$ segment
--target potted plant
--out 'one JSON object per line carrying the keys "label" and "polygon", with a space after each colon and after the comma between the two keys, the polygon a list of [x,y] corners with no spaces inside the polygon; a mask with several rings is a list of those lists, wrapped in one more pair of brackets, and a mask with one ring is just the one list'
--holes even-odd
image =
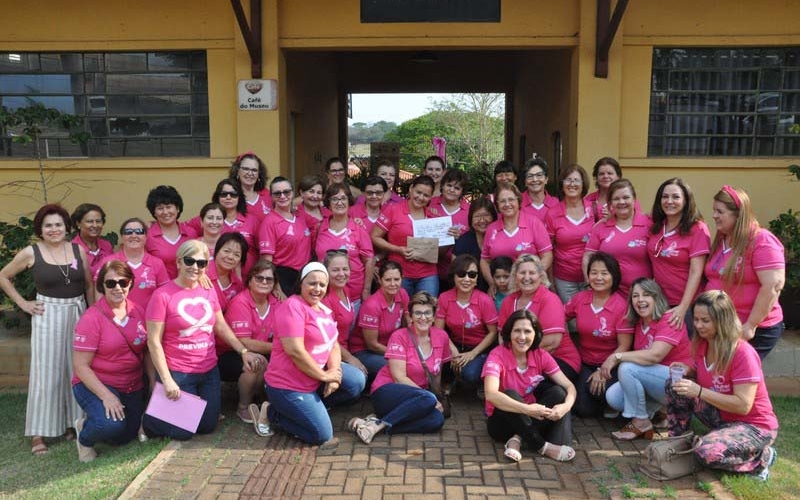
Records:
{"label": "potted plant", "polygon": [[[786,258],[786,278],[784,288],[780,297],[780,301],[783,311],[786,328],[800,328],[800,212],[789,209],[776,217],[769,222],[769,230],[781,241],[784,246]],[[789,165],[789,172],[800,181],[800,165]]]}

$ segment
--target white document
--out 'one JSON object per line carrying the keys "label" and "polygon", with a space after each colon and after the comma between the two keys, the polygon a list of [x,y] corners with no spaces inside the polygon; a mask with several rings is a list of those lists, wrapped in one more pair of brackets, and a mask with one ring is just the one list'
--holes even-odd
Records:
{"label": "white document", "polygon": [[445,216],[443,217],[429,218],[417,220],[413,220],[413,237],[427,237],[439,239],[439,246],[444,246],[453,245],[455,241],[454,237],[448,235],[448,230],[453,227],[452,216]]}

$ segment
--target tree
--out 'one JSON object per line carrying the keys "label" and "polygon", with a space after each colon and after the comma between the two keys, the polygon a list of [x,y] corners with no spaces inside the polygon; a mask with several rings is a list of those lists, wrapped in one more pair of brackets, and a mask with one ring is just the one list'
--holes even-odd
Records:
{"label": "tree", "polygon": [[389,122],[381,120],[375,123],[370,124],[362,122],[353,123],[348,130],[349,139],[348,142],[352,144],[364,144],[383,141],[385,134],[397,128],[397,124],[393,122]]}

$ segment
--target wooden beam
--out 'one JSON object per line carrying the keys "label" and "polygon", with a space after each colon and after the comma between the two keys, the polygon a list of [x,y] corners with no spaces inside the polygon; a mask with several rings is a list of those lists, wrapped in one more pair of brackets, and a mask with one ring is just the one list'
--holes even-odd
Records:
{"label": "wooden beam", "polygon": [[231,0],[232,7],[249,54],[251,61],[251,76],[254,80],[262,78],[262,34],[261,11],[261,0],[250,0],[250,8],[251,20],[249,24],[240,0]]}
{"label": "wooden beam", "polygon": [[618,0],[610,19],[609,18],[611,0],[597,0],[596,41],[596,57],[595,76],[601,78],[607,78],[608,74],[608,67],[609,51],[619,27],[627,6],[629,0]]}

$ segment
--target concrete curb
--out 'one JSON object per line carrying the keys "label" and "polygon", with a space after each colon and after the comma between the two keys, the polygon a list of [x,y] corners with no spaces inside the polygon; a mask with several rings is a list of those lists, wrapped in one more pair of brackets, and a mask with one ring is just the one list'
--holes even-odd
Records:
{"label": "concrete curb", "polygon": [[118,500],[129,500],[133,499],[140,488],[162,465],[166,464],[176,451],[182,448],[182,442],[173,440],[165,447],[158,454],[136,477],[127,487],[118,498]]}

